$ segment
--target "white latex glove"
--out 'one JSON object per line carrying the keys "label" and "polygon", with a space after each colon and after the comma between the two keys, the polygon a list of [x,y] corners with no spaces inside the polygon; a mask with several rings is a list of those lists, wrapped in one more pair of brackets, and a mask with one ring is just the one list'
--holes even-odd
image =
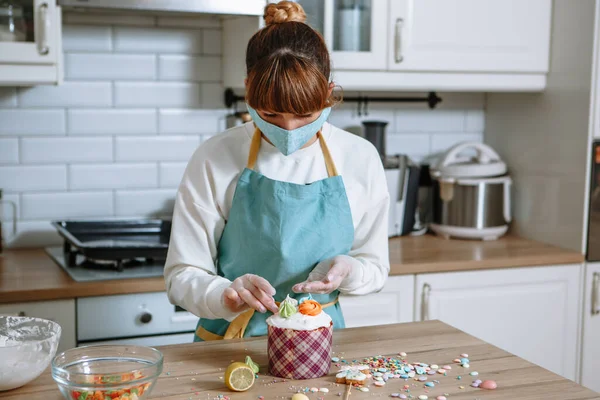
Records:
{"label": "white latex glove", "polygon": [[339,288],[343,281],[351,272],[351,265],[348,261],[348,258],[343,256],[338,256],[324,262],[319,263],[311,273],[306,281],[297,284],[293,286],[292,290],[297,293],[310,293],[327,294],[332,292]]}
{"label": "white latex glove", "polygon": [[223,302],[226,308],[235,313],[242,312],[249,308],[252,308],[259,312],[264,313],[268,310],[274,313],[278,312],[278,308],[273,297],[276,291],[268,281],[259,276],[251,274],[246,274],[233,281],[231,285],[224,290],[223,295]]}

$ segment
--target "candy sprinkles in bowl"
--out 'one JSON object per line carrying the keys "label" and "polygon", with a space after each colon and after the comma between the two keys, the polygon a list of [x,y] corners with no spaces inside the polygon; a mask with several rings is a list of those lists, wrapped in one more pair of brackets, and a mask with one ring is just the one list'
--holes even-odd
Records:
{"label": "candy sprinkles in bowl", "polygon": [[120,400],[139,400],[145,398],[151,391],[163,368],[163,354],[152,347],[117,345],[98,345],[70,349],[56,356],[52,363],[52,376],[57,383],[62,394],[67,400],[104,400],[108,398]]}

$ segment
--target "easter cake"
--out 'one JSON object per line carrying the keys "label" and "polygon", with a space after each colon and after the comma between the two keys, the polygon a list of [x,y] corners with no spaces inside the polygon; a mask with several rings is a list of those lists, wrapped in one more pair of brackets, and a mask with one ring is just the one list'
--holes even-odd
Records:
{"label": "easter cake", "polygon": [[310,297],[303,298],[299,300],[293,299],[288,296],[279,306],[279,312],[267,319],[268,331],[268,351],[269,373],[274,376],[290,379],[310,379],[324,376],[329,372],[332,346],[333,324],[331,317],[323,311],[321,305]]}

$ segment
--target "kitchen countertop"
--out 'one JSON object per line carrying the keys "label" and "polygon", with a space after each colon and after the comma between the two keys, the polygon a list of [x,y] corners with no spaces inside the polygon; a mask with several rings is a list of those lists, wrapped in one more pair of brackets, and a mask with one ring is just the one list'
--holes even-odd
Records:
{"label": "kitchen countertop", "polygon": [[[400,351],[408,353],[406,360],[412,363],[419,362],[453,366],[446,376],[437,374],[428,380],[439,380],[435,387],[426,389],[430,400],[445,393],[451,400],[494,399],[600,399],[600,395],[575,383],[439,321],[422,322],[348,329],[335,332],[333,342],[333,354],[351,361],[379,355],[395,358]],[[251,390],[241,393],[231,393],[225,387],[222,379],[224,370],[232,360],[243,361],[248,354],[261,366],[261,373],[266,373],[267,359],[267,338],[248,339],[175,345],[158,348],[164,353],[164,368],[150,397],[175,400],[194,399],[214,399],[221,395],[236,399],[256,399],[262,396],[266,399],[288,399],[298,390],[305,387],[328,388],[330,393],[309,394],[310,398],[337,398],[337,394],[344,391],[344,386],[335,384],[335,365],[329,375],[318,379],[302,381],[284,381],[260,374]],[[62,398],[48,370],[43,375],[24,387],[0,394],[0,399],[58,400]],[[401,379],[390,379],[385,387],[376,387],[367,379],[368,392],[352,390],[351,399],[389,398],[390,394],[401,392],[405,381]],[[470,360],[470,371],[479,371],[477,378],[467,375],[466,370],[451,361],[466,352]],[[486,390],[469,387],[475,378],[483,380],[489,379],[497,382],[498,388],[494,390]],[[422,384],[409,379],[410,393],[414,398],[426,392]],[[457,375],[463,375],[459,381]]]}
{"label": "kitchen countertop", "polygon": [[[541,266],[580,263],[585,260],[582,254],[533,241],[511,236],[507,236],[496,241],[475,241],[447,240],[429,235],[424,236],[395,238],[389,241],[390,247],[391,275],[398,275],[534,266]],[[97,282],[74,282],[45,252],[43,248],[9,250],[0,255],[0,303],[7,303],[61,299],[94,296],[165,291],[165,285],[162,277],[155,278],[116,280]]]}

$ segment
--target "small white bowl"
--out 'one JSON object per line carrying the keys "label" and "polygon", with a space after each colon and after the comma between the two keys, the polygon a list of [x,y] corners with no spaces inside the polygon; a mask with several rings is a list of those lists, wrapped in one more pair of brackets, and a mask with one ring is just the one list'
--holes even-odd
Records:
{"label": "small white bowl", "polygon": [[5,316],[0,315],[0,391],[11,390],[22,386],[32,381],[43,373],[56,353],[61,334],[61,328],[59,324],[45,319],[29,317]]}

